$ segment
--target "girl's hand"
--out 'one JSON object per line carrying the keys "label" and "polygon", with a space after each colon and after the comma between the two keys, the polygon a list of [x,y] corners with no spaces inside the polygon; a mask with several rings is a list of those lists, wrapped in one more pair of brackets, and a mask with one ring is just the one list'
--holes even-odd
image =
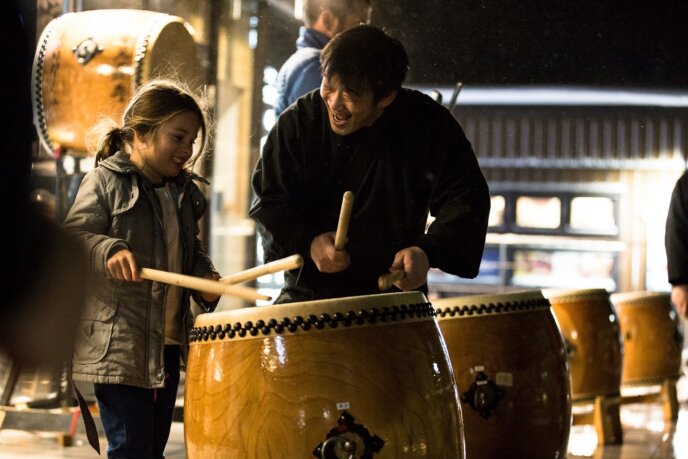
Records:
{"label": "girl's hand", "polygon": [[107,270],[110,277],[117,280],[136,281],[141,281],[139,274],[139,269],[133,254],[129,249],[121,249],[111,255],[107,262]]}
{"label": "girl's hand", "polygon": [[[213,302],[219,298],[221,296],[214,294],[205,292],[201,292],[201,296],[205,302]],[[210,272],[212,273],[207,273],[204,277],[204,278],[212,280],[219,280],[221,276],[219,274]]]}

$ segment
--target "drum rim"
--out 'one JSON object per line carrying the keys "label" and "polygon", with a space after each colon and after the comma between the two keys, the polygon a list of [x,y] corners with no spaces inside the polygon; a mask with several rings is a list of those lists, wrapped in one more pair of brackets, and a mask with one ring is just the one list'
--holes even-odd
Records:
{"label": "drum rim", "polygon": [[544,298],[540,289],[529,289],[520,291],[492,294],[470,295],[464,296],[448,297],[436,299],[431,301],[432,305],[438,307],[457,306],[460,304],[468,304],[472,305],[477,304],[486,304],[500,302],[504,302],[501,298],[507,298],[520,301],[532,299],[540,299]]}
{"label": "drum rim", "polygon": [[[540,290],[526,290],[501,294],[478,295],[446,298],[433,301],[438,321],[458,317],[470,317],[510,313],[522,313],[537,310],[550,310],[550,301],[543,296]],[[461,303],[456,302],[461,299]]]}
{"label": "drum rim", "polygon": [[609,300],[610,294],[605,288],[581,289],[570,289],[548,288],[542,290],[542,294],[552,303],[559,303],[579,300],[582,298],[589,298],[599,296]]}
{"label": "drum rim", "polygon": [[612,294],[610,295],[610,299],[616,307],[623,306],[641,305],[650,302],[666,297],[667,303],[670,303],[671,296],[669,292],[664,292],[644,290],[644,291],[621,292]]}
{"label": "drum rim", "polygon": [[[413,321],[430,320],[434,321],[435,311],[422,292],[399,292],[348,297],[236,309],[198,315],[189,335],[190,342],[230,338],[258,338],[273,335],[302,333],[310,330],[341,329],[354,326],[365,326],[377,323],[390,324],[399,324]],[[333,309],[332,305],[341,307]]]}

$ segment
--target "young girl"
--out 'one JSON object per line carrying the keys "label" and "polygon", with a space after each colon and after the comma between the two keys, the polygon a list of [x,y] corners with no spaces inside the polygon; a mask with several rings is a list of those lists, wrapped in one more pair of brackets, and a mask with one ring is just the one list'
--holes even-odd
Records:
{"label": "young girl", "polygon": [[[180,370],[180,357],[187,349],[187,329],[191,326],[190,295],[208,312],[215,308],[219,297],[139,279],[139,267],[146,267],[214,279],[220,278],[198,239],[198,221],[206,210],[206,200],[194,181],[206,181],[185,168],[203,152],[207,141],[206,116],[199,101],[179,84],[165,80],[155,80],[141,86],[124,112],[122,127],[111,126],[98,145],[97,167],[86,175],[64,224],[86,244],[93,274],[89,281],[91,294],[77,332],[72,371],[75,380],[93,382],[108,445],[108,458],[162,458],[171,427]],[[191,158],[199,129],[201,134],[199,153]]]}

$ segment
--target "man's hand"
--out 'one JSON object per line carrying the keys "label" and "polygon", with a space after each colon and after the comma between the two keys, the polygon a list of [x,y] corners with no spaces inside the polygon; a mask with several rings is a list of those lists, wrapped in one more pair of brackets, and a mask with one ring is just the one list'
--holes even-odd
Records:
{"label": "man's hand", "polygon": [[674,305],[675,306],[680,317],[684,318],[688,318],[688,284],[680,284],[672,287],[671,296],[671,300]]}
{"label": "man's hand", "polygon": [[110,277],[117,280],[136,281],[141,281],[137,264],[133,254],[129,249],[121,249],[112,254],[107,261],[107,270]]}
{"label": "man's hand", "polygon": [[310,248],[310,255],[316,266],[320,272],[329,273],[335,273],[345,270],[350,264],[350,257],[346,250],[338,250],[334,249],[335,232],[329,232],[320,235],[313,239]]}
{"label": "man's hand", "polygon": [[389,271],[404,270],[404,276],[401,280],[394,282],[395,286],[402,290],[407,291],[413,290],[425,284],[427,280],[427,274],[430,267],[428,257],[422,249],[416,246],[401,249],[395,256],[394,261]]}

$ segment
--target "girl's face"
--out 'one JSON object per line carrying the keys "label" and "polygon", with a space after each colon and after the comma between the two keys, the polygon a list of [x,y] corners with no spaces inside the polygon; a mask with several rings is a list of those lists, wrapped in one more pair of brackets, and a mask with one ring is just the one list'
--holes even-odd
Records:
{"label": "girl's face", "polygon": [[136,134],[131,159],[153,183],[161,182],[163,179],[177,176],[181,171],[184,165],[191,157],[193,153],[193,146],[200,128],[199,118],[192,112],[186,111],[178,114],[162,125],[153,137],[141,138]]}

